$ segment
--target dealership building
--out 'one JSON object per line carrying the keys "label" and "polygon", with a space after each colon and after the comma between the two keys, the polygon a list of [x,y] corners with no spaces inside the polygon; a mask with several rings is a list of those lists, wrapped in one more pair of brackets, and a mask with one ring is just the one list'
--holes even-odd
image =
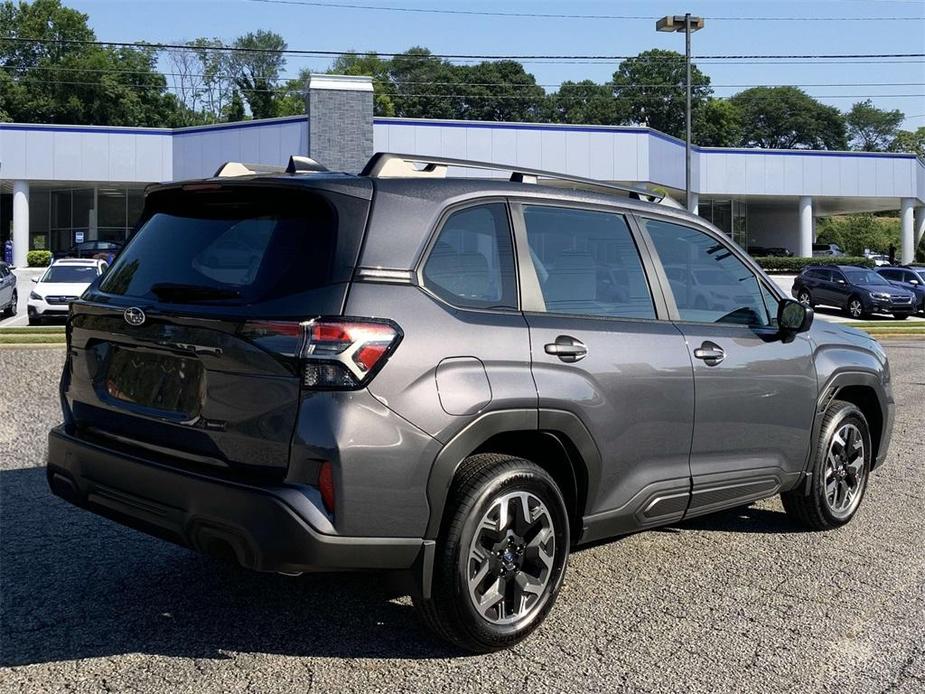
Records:
{"label": "dealership building", "polygon": [[[683,198],[685,183],[685,149],[683,141],[646,127],[598,126],[387,118],[374,117],[372,85],[369,78],[316,75],[310,79],[305,116],[176,129],[0,123],[0,245],[12,238],[15,265],[24,265],[27,249],[65,250],[79,240],[126,240],[141,212],[146,184],[211,176],[225,160],[284,166],[291,154],[309,155],[334,170],[359,171],[372,152],[384,151],[475,160],[554,171],[613,182],[640,184]],[[693,147],[692,152],[692,199],[698,212],[743,246],[784,247],[802,256],[810,256],[817,218],[844,213],[896,211],[901,218],[900,258],[909,262],[925,230],[925,163],[912,154]],[[485,176],[483,171],[461,169],[450,174]]]}

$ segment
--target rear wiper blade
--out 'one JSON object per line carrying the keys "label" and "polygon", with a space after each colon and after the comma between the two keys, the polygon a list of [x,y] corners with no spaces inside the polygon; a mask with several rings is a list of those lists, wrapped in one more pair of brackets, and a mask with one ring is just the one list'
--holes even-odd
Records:
{"label": "rear wiper blade", "polygon": [[175,283],[159,283],[152,285],[151,290],[159,299],[181,303],[185,301],[210,300],[223,300],[240,298],[240,292],[236,290],[212,286]]}

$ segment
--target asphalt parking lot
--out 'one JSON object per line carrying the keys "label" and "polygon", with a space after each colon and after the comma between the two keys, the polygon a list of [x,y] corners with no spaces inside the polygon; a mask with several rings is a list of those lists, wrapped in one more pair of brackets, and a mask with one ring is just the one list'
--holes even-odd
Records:
{"label": "asphalt parking lot", "polygon": [[776,500],[599,545],[573,554],[560,598],[547,623],[530,640],[509,652],[477,657],[460,654],[430,638],[419,626],[409,602],[375,575],[317,575],[292,578],[247,572],[149,538],[72,507],[49,495],[44,477],[45,432],[60,419],[56,393],[62,349],[0,349],[0,692],[180,691],[459,692],[567,691],[572,692],[924,692],[925,682],[925,341],[888,342],[898,413],[889,460],[872,478],[870,491],[855,522],[841,530],[824,534],[802,532],[787,520]]}

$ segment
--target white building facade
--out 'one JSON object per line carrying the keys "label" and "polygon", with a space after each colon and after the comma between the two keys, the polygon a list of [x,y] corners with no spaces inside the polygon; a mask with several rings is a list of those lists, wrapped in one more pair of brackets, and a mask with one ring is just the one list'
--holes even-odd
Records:
{"label": "white building facade", "polygon": [[[150,183],[208,177],[225,161],[284,165],[291,154],[311,155],[323,133],[327,163],[340,140],[356,162],[357,142],[372,142],[372,150],[469,159],[543,169],[616,182],[629,182],[662,189],[679,198],[684,198],[684,142],[645,127],[587,126],[382,118],[371,118],[372,87],[367,79],[313,76],[309,94],[324,90],[326,102],[350,110],[350,97],[362,98],[361,108],[341,119],[309,115],[181,129],[130,128],[0,123],[0,249],[7,238],[13,241],[14,265],[24,266],[28,249],[65,250],[79,240],[126,240],[142,211],[144,187]],[[817,218],[834,214],[897,210],[901,220],[900,259],[910,262],[925,230],[925,163],[910,154],[693,147],[692,192],[699,212],[743,246],[782,247],[809,257]],[[482,172],[462,170],[457,175],[486,175]]]}

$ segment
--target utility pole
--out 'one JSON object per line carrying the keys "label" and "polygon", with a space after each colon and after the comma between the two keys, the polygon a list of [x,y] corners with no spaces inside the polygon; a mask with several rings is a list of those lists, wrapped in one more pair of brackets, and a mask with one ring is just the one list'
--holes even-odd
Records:
{"label": "utility pole", "polygon": [[685,160],[685,205],[689,211],[693,211],[695,207],[691,192],[691,150],[692,128],[691,97],[692,92],[691,75],[691,33],[704,28],[704,19],[687,13],[683,16],[667,16],[658,20],[656,25],[657,31],[668,32],[685,32],[686,94],[686,117]]}

